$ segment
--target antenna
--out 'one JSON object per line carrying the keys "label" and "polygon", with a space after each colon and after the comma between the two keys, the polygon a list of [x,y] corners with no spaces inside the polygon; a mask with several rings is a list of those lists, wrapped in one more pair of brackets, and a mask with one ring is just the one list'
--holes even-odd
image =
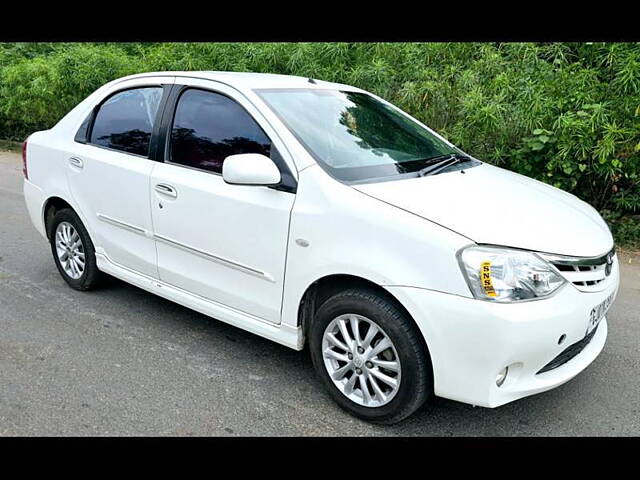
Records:
{"label": "antenna", "polygon": [[308,78],[308,82],[312,84],[317,84],[315,80],[312,78]]}

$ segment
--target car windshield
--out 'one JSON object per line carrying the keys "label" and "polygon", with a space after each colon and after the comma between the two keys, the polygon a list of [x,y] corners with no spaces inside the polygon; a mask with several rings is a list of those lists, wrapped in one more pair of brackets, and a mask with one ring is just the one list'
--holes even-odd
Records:
{"label": "car windshield", "polygon": [[452,154],[462,153],[408,117],[370,95],[358,92],[308,88],[310,89],[260,89],[256,92],[308,150],[322,167],[337,179],[348,182],[358,182],[416,172]]}

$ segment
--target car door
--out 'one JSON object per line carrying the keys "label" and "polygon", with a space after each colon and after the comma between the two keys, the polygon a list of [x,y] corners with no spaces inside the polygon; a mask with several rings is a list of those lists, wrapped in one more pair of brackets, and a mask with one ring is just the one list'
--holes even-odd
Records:
{"label": "car door", "polygon": [[[213,82],[203,81],[192,86],[174,87],[175,100],[165,111],[166,139],[164,162],[158,162],[151,179],[152,215],[158,258],[159,279],[189,292],[267,321],[279,324],[290,215],[295,197],[293,176],[282,156],[284,147],[275,133],[253,105],[232,89],[221,84],[212,89]],[[271,157],[281,169],[283,184],[277,187],[231,185],[224,182],[221,174],[223,161],[227,156],[242,153],[261,153]]]}
{"label": "car door", "polygon": [[110,94],[95,107],[79,131],[72,149],[68,153],[67,176],[72,197],[89,225],[97,253],[102,253],[112,262],[157,279],[157,267],[155,245],[152,235],[151,215],[149,201],[149,184],[151,172],[155,163],[150,157],[151,138],[161,114],[160,109],[163,97],[168,93],[168,78],[144,79],[145,84],[129,84]]}

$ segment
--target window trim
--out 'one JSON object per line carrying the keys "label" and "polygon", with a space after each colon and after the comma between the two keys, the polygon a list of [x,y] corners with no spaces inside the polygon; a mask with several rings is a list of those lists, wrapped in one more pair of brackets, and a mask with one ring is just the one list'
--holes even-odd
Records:
{"label": "window trim", "polygon": [[156,160],[167,164],[222,177],[222,173],[182,164],[171,161],[170,157],[171,149],[171,136],[178,104],[182,95],[189,90],[198,90],[223,96],[238,105],[255,123],[262,131],[271,144],[271,148],[275,149],[280,159],[279,161],[273,160],[280,172],[282,179],[279,184],[265,187],[269,188],[295,194],[297,190],[297,180],[293,175],[286,161],[278,149],[270,135],[266,132],[262,126],[240,101],[229,94],[218,90],[214,87],[209,88],[204,86],[175,83],[172,88],[167,98],[166,105],[163,112],[160,129],[158,136],[158,142],[156,156]]}
{"label": "window trim", "polygon": [[[154,82],[150,83],[123,87],[109,93],[96,104],[92,108],[80,125],[74,137],[74,142],[106,150],[149,160],[153,160],[157,146],[158,135],[162,118],[163,111],[168,99],[172,84],[164,84]],[[147,156],[116,149],[93,143],[90,141],[94,126],[97,114],[102,107],[109,99],[118,94],[130,90],[143,89],[146,88],[158,88],[162,89],[162,94],[156,115],[154,120],[149,143],[149,150]],[[86,121],[89,122],[84,136],[79,135],[80,130]]]}

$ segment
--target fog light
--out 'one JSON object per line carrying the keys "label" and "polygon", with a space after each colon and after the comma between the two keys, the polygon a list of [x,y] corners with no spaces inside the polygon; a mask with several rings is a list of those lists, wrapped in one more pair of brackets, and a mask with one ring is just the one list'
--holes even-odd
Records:
{"label": "fog light", "polygon": [[503,384],[506,379],[508,372],[509,367],[508,366],[499,372],[496,378],[496,385],[499,387]]}

